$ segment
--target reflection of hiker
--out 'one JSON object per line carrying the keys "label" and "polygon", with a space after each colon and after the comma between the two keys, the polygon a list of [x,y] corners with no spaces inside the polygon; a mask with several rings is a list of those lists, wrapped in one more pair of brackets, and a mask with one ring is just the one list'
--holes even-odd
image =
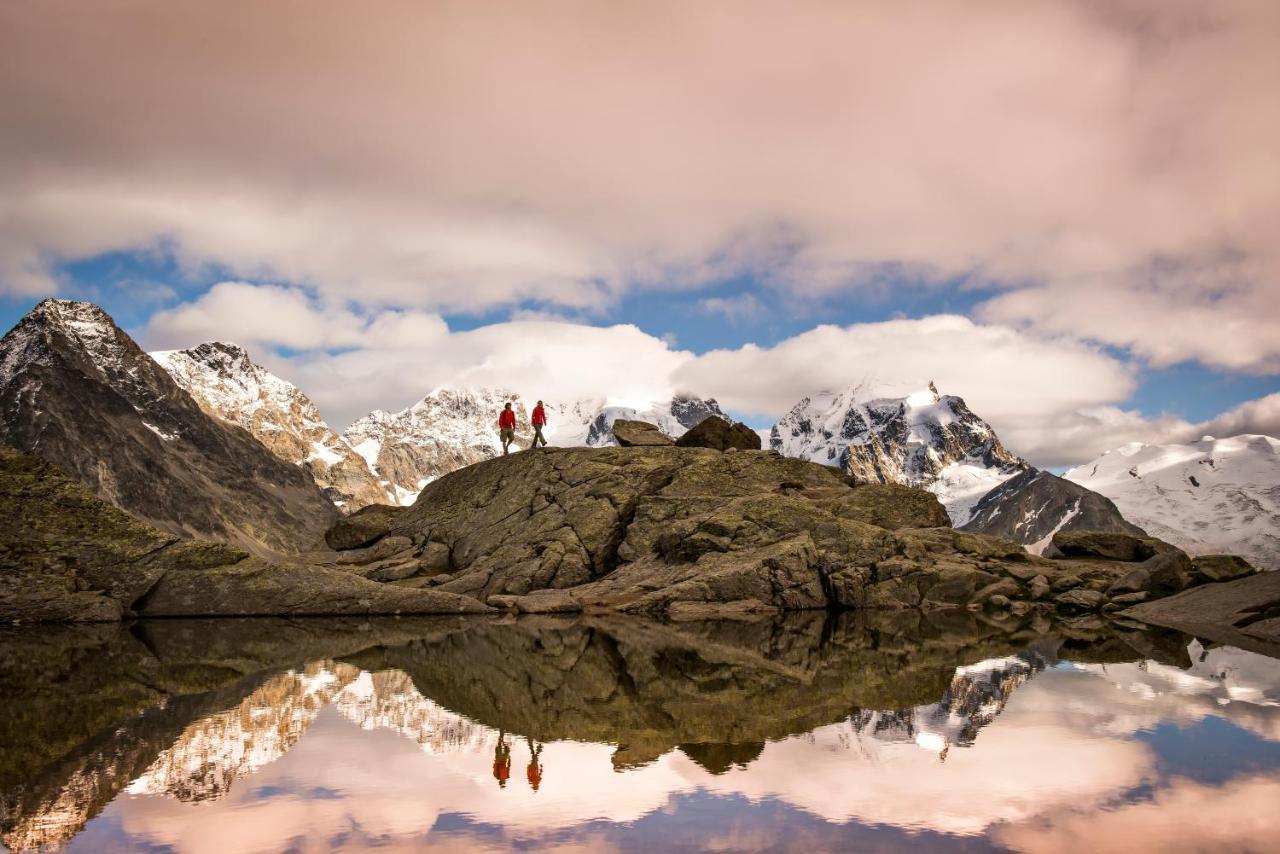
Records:
{"label": "reflection of hiker", "polygon": [[501,442],[504,455],[508,454],[510,445],[514,439],[515,435],[516,417],[510,402],[506,402],[503,410],[500,414],[498,422]]}
{"label": "reflection of hiker", "polygon": [[505,740],[505,734],[500,730],[498,742],[496,747],[493,768],[493,775],[501,788],[505,788],[506,783],[510,775],[510,749]]}
{"label": "reflection of hiker", "polygon": [[529,784],[535,792],[538,791],[541,782],[543,769],[540,760],[542,745],[535,745],[530,738],[528,741],[531,753],[530,761],[527,767],[527,776]]}
{"label": "reflection of hiker", "polygon": [[531,421],[534,432],[533,442],[531,447],[536,448],[541,444],[544,448],[547,444],[547,441],[543,435],[542,428],[546,425],[547,420],[542,400],[538,400],[536,405],[531,414]]}

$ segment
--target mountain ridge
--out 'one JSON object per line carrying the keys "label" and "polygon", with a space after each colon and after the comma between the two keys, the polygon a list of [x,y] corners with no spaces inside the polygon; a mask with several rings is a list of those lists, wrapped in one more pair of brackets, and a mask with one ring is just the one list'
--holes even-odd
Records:
{"label": "mountain ridge", "polygon": [[306,472],[282,462],[247,432],[212,418],[98,306],[83,302],[44,299],[0,340],[0,441],[42,457],[86,484],[97,496],[169,532],[185,537],[203,536],[232,543],[259,554],[295,553],[313,547],[337,513]]}
{"label": "mountain ridge", "polygon": [[156,351],[149,354],[209,415],[244,428],[283,461],[303,467],[337,506],[349,512],[374,503],[387,503],[395,497],[357,453],[326,422],[312,400],[296,386],[253,361],[246,349],[232,343],[216,341],[183,350]]}

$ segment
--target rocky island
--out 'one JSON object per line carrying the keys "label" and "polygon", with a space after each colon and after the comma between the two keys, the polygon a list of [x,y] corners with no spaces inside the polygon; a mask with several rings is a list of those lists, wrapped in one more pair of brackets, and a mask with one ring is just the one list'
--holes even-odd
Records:
{"label": "rocky island", "polygon": [[[895,484],[860,484],[833,468],[764,451],[641,443],[631,447],[549,449],[517,453],[468,466],[430,483],[412,508],[369,507],[335,523],[326,544],[293,560],[268,560],[233,547],[166,534],[107,505],[47,463],[12,450],[0,451],[0,566],[0,617],[11,620],[94,621],[166,616],[625,612],[681,620],[819,609],[969,609],[1014,619],[1031,613],[1113,613],[1212,582],[1247,579],[1255,570],[1242,559],[1219,556],[1191,557],[1159,540],[1119,533],[1065,532],[1054,537],[1054,558],[1032,555],[1013,541],[951,529],[944,507],[929,492]],[[1250,620],[1232,630],[1263,643],[1276,640],[1276,620]],[[707,426],[708,443],[723,447],[728,431]],[[1272,585],[1253,583],[1267,599]],[[1248,605],[1264,615],[1272,603]]]}

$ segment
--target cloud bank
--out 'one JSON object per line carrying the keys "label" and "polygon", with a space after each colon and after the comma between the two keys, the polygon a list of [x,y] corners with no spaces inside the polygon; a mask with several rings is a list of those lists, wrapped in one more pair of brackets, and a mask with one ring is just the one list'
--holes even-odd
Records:
{"label": "cloud bank", "polygon": [[140,336],[149,350],[188,347],[207,340],[230,340],[249,348],[253,357],[307,392],[338,429],[375,408],[401,409],[441,385],[504,387],[552,401],[604,397],[626,400],[662,400],[678,390],[716,398],[732,414],[769,424],[807,394],[860,384],[884,396],[906,394],[935,382],[943,392],[959,394],[996,428],[1008,446],[1040,465],[1057,466],[1082,462],[1128,441],[1189,441],[1203,434],[1280,433],[1280,393],[1248,403],[1200,425],[1172,417],[1148,418],[1115,405],[1132,394],[1136,382],[1131,364],[1073,338],[1049,338],[1008,326],[978,323],[955,314],[840,326],[824,325],[763,348],[753,344],[695,355],[630,325],[596,326],[539,316],[455,332],[438,314],[421,310],[358,311],[328,303],[298,288],[225,281],[193,301],[154,315]]}
{"label": "cloud bank", "polygon": [[[528,302],[601,313],[626,292],[692,288],[747,272],[797,300],[898,285],[980,284],[998,291],[981,315],[989,322],[1108,343],[1161,365],[1192,358],[1234,370],[1276,370],[1280,362],[1280,244],[1280,100],[1273,96],[1280,70],[1280,6],[1269,0],[1060,0],[861,3],[793,2],[380,2],[376,8],[301,2],[123,3],[50,0],[0,6],[0,292],[33,295],[55,289],[58,263],[113,250],[160,249],[191,270],[213,265],[234,277],[305,284],[331,304],[413,311],[479,311]],[[713,303],[723,315],[746,307]]]}

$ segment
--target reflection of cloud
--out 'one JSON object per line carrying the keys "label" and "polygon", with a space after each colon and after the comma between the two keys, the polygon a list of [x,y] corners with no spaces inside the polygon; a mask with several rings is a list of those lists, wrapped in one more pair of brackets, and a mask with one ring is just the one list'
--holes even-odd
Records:
{"label": "reflection of cloud", "polygon": [[[1198,643],[1192,646],[1194,665],[1187,671],[1154,662],[1098,665],[1074,665],[1068,703],[1062,710],[1076,727],[1122,738],[1164,722],[1186,726],[1212,716],[1223,718],[1264,739],[1280,742],[1280,670],[1273,659],[1234,648],[1219,648],[1202,653]],[[1053,706],[1056,700],[1031,693],[1024,700]]]}
{"label": "reflection of cloud", "polygon": [[492,750],[465,750],[442,755],[425,752],[412,740],[383,729],[362,732],[335,710],[325,709],[294,749],[232,790],[226,798],[192,807],[167,798],[123,798],[108,808],[133,838],[180,851],[215,854],[244,850],[281,850],[308,839],[318,846],[355,828],[376,839],[420,839],[443,813],[465,813],[483,824],[500,826],[511,838],[577,825],[588,820],[633,821],[663,806],[671,793],[693,788],[675,768],[675,762],[701,770],[675,753],[646,767],[619,774],[612,770],[610,746],[564,742],[543,746],[544,779],[536,793],[522,779],[529,752],[520,739],[512,739],[512,780],[501,791],[492,775]]}
{"label": "reflection of cloud", "polygon": [[[134,796],[119,798],[76,844],[92,850],[103,828],[117,822],[134,840],[190,852],[326,847],[339,838],[407,849],[446,844],[434,826],[441,815],[464,815],[481,827],[450,830],[454,842],[505,848],[516,841],[563,842],[584,850],[607,850],[608,834],[581,838],[576,831],[589,822],[629,823],[672,806],[675,795],[700,791],[755,801],[774,798],[831,822],[854,822],[961,835],[981,834],[998,825],[1006,843],[1036,850],[1047,847],[1053,827],[1089,850],[1094,821],[1114,822],[1117,834],[1136,834],[1161,821],[1182,822],[1189,798],[1215,791],[1180,781],[1165,790],[1152,748],[1130,736],[1163,721],[1190,722],[1212,715],[1223,715],[1265,738],[1280,741],[1276,662],[1237,650],[1192,651],[1197,662],[1188,672],[1155,664],[1061,665],[1022,682],[1019,657],[959,668],[948,695],[991,721],[948,752],[944,761],[913,738],[898,740],[869,732],[857,717],[765,745],[758,759],[715,776],[677,750],[643,767],[614,772],[611,745],[565,742],[544,745],[542,786],[535,792],[523,778],[530,751],[523,737],[508,735],[512,750],[511,780],[500,790],[491,772],[496,731],[453,715],[426,698],[397,670],[330,682],[303,696],[333,696],[293,748],[237,784],[221,799],[187,805],[169,797]],[[1275,797],[1276,782],[1229,783],[1247,805]],[[1149,804],[1112,809],[1134,787],[1152,784],[1158,796]],[[1216,797],[1213,807],[1225,822],[1236,821],[1230,797]],[[990,696],[970,689],[985,679],[1002,690]],[[1255,839],[1235,827],[1226,841]]]}
{"label": "reflection of cloud", "polygon": [[1168,852],[1217,851],[1274,851],[1280,838],[1280,777],[1258,777],[1228,782],[1222,787],[1210,787],[1180,779],[1167,788],[1157,791],[1151,801],[1127,805],[1105,811],[1084,813],[1066,810],[1050,816],[1045,822],[998,830],[997,840],[1021,852],[1088,852],[1126,854],[1140,850]]}
{"label": "reflection of cloud", "polygon": [[704,784],[720,793],[740,792],[752,798],[776,796],[831,821],[857,821],[962,834],[978,833],[999,821],[1019,821],[1066,804],[1093,804],[1146,780],[1154,768],[1152,756],[1144,745],[1117,740],[1093,738],[1061,726],[1024,719],[1008,721],[1005,716],[984,731],[975,749],[951,751],[944,763],[935,754],[910,743],[879,744],[868,752],[846,724],[834,725],[768,746],[761,758],[746,771],[730,773]]}

